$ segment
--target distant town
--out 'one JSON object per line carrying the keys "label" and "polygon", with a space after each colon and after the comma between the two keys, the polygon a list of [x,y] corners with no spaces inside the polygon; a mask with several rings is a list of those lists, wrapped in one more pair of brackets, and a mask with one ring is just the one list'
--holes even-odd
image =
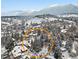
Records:
{"label": "distant town", "polygon": [[[1,16],[1,59],[78,59],[78,15],[76,14],[59,15],[55,16],[57,15],[45,14],[41,14],[43,15],[27,16]],[[52,43],[50,43],[49,36],[49,34],[47,34],[43,31],[41,29],[39,30],[34,30],[31,28],[44,28],[42,29],[46,28],[47,30],[51,35],[51,37],[54,42],[54,44],[51,40]],[[51,47],[52,46],[51,52],[49,53],[48,53]],[[47,54],[47,56],[43,57],[43,55],[44,55]],[[27,32],[30,31],[29,33]],[[29,37],[26,37],[27,36]],[[22,43],[23,42],[25,43]]]}

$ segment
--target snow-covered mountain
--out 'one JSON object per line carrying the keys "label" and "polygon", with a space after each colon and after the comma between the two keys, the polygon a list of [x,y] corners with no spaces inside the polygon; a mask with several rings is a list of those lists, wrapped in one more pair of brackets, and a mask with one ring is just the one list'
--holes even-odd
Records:
{"label": "snow-covered mountain", "polygon": [[11,11],[9,12],[5,12],[0,14],[3,16],[26,16],[31,14],[33,12],[29,11],[30,12],[26,11]]}
{"label": "snow-covered mountain", "polygon": [[67,14],[73,14],[71,13],[77,14],[78,12],[78,7],[74,5],[70,4],[66,5],[58,5],[56,6],[43,9],[37,12],[31,13],[35,15],[48,14],[56,15]]}
{"label": "snow-covered mountain", "polygon": [[21,15],[19,16],[23,15],[21,16],[34,15],[38,15],[47,14],[56,15],[69,14],[77,14],[78,12],[78,6],[72,4],[69,4],[65,5],[58,5],[51,7],[46,8],[39,11],[31,11],[33,12],[29,11],[15,11],[4,13],[1,14],[4,15],[8,16],[8,15],[10,16],[14,15],[12,16]]}

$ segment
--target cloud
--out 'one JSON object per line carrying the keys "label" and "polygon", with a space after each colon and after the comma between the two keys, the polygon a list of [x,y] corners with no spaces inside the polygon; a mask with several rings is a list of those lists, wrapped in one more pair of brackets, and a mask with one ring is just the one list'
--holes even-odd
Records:
{"label": "cloud", "polygon": [[48,7],[54,7],[60,5],[58,4],[53,4]]}

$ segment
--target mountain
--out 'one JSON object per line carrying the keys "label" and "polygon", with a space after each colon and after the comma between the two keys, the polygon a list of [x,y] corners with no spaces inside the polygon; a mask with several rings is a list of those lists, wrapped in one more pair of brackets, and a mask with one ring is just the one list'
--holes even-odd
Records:
{"label": "mountain", "polygon": [[11,12],[5,12],[0,14],[3,16],[15,16],[20,15],[18,14],[24,12],[22,11],[9,11]]}
{"label": "mountain", "polygon": [[9,12],[1,13],[1,16],[26,16],[31,14],[31,12],[25,11],[11,11]]}
{"label": "mountain", "polygon": [[68,13],[73,14],[71,13],[77,14],[78,12],[78,7],[74,5],[70,4],[66,5],[60,5],[56,6],[43,9],[37,12],[33,12],[32,15],[36,15],[47,14],[57,15],[66,14],[70,14]]}
{"label": "mountain", "polygon": [[8,12],[4,14],[1,15],[4,15],[9,16],[7,15],[12,16],[14,16],[21,15],[19,16],[23,15],[21,16],[34,15],[38,15],[47,14],[56,15],[69,14],[78,14],[78,6],[72,4],[69,4],[65,5],[58,5],[51,7],[46,8],[39,11],[16,11]]}

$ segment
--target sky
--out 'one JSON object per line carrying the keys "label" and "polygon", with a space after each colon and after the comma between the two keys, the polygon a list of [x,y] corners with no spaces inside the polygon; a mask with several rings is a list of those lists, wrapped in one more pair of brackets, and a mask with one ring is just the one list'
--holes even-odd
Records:
{"label": "sky", "polygon": [[4,12],[14,11],[18,11],[19,9],[19,11],[28,10],[40,10],[47,7],[59,4],[73,4],[77,5],[77,0],[1,0],[1,11]]}

